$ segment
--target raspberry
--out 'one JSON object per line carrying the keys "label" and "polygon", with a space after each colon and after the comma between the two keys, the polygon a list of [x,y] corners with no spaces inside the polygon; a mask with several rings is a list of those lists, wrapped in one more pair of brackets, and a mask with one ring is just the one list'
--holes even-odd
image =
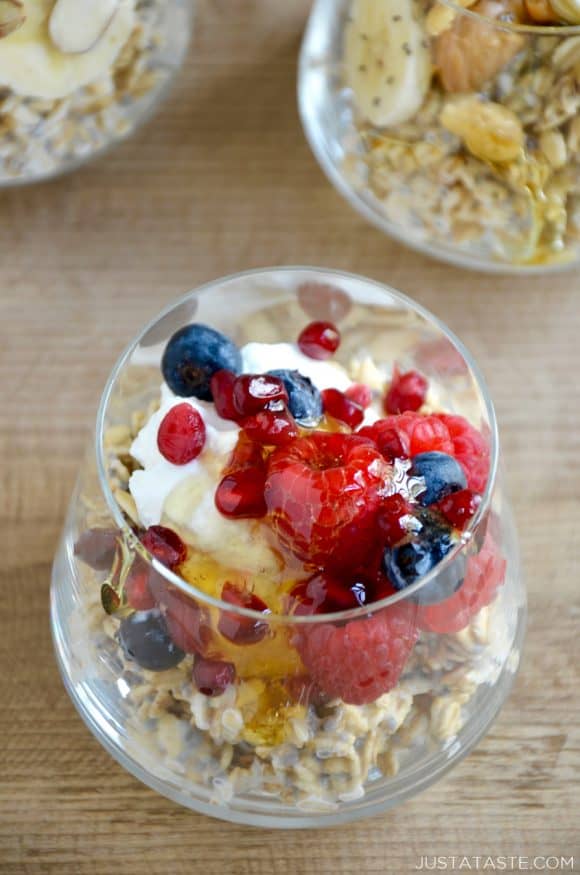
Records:
{"label": "raspberry", "polygon": [[365,410],[371,405],[373,397],[372,390],[366,384],[360,383],[355,383],[345,390],[345,394],[348,399],[356,403]]}
{"label": "raspberry", "polygon": [[421,606],[418,608],[417,621],[420,628],[426,631],[444,634],[458,632],[465,627],[476,614],[485,606],[490,604],[505,579],[506,562],[491,537],[487,535],[481,550],[477,555],[470,557],[467,563],[464,582],[457,592],[448,599],[437,604]]}
{"label": "raspberry", "polygon": [[340,341],[340,333],[333,323],[325,321],[317,321],[309,324],[300,334],[298,340],[298,346],[303,354],[313,359],[320,360],[325,360],[331,357],[338,348]]}
{"label": "raspberry", "polygon": [[462,531],[471,518],[473,517],[481,501],[481,496],[468,489],[464,489],[457,492],[452,493],[443,498],[432,507],[438,511],[457,529]]}
{"label": "raspberry", "polygon": [[295,603],[293,607],[293,613],[297,615],[307,615],[337,612],[359,607],[370,601],[367,591],[367,586],[364,581],[355,579],[346,584],[335,576],[325,571],[322,571],[305,581],[301,582],[294,587],[290,594]]}
{"label": "raspberry", "polygon": [[447,428],[438,416],[421,414],[414,412],[408,411],[401,414],[388,416],[374,424],[372,428],[379,427],[384,430],[388,427],[394,429],[402,445],[407,451],[407,456],[412,457],[422,452],[437,451],[453,455],[453,444]]}
{"label": "raspberry", "polygon": [[141,537],[141,541],[146,548],[152,555],[169,568],[173,570],[184,561],[187,555],[187,550],[186,546],[177,533],[165,526],[150,526]]}
{"label": "raspberry", "polygon": [[263,410],[254,415],[243,420],[241,424],[248,436],[255,442],[272,446],[282,446],[287,444],[298,437],[298,428],[293,418],[287,409],[283,408],[282,410]]}
{"label": "raspberry", "polygon": [[[234,613],[222,610],[218,623],[218,631],[228,640],[239,645],[253,644],[262,640],[268,631],[267,623]],[[258,596],[226,581],[223,587],[221,595],[222,600],[232,605],[264,613],[270,613],[267,605]]]}
{"label": "raspberry", "polygon": [[299,438],[287,447],[276,449],[269,458],[265,491],[265,499],[272,527],[283,544],[300,559],[321,566],[333,562],[357,562],[373,542],[375,518],[381,492],[391,472],[385,460],[367,440],[354,435],[314,432],[308,437]]}
{"label": "raspberry", "polygon": [[409,441],[405,432],[400,432],[393,425],[389,424],[387,420],[383,419],[378,421],[371,426],[367,426],[359,430],[357,434],[368,438],[374,442],[381,453],[389,462],[393,462],[397,458],[408,458],[409,452]]}
{"label": "raspberry", "polygon": [[463,417],[458,415],[437,414],[433,415],[447,428],[453,448],[451,453],[463,467],[466,475],[469,488],[478,493],[484,493],[489,474],[490,462],[489,458],[490,454],[488,443],[482,434]]}
{"label": "raspberry", "polygon": [[195,459],[201,452],[205,444],[206,434],[204,422],[199,412],[186,401],[171,408],[163,419],[159,427],[157,438],[158,449],[165,459],[176,465],[183,465]]}
{"label": "raspberry", "polygon": [[354,429],[361,424],[364,418],[364,410],[359,404],[351,400],[341,391],[333,388],[329,388],[321,392],[325,413]]}
{"label": "raspberry", "polygon": [[210,380],[210,388],[213,398],[216,410],[219,416],[224,419],[236,421],[239,419],[239,415],[234,404],[233,395],[234,385],[236,381],[236,375],[229,371],[223,369],[214,373]]}
{"label": "raspberry", "polygon": [[398,603],[368,618],[355,620],[338,627],[327,623],[300,630],[296,636],[296,645],[304,664],[313,679],[329,697],[338,697],[348,704],[366,704],[372,702],[395,686],[401,674],[417,638],[414,607],[406,603]]}
{"label": "raspberry", "polygon": [[403,374],[395,366],[392,380],[384,401],[385,411],[389,414],[396,414],[408,411],[418,411],[425,401],[428,388],[428,381],[419,372],[412,370]]}
{"label": "raspberry", "polygon": [[265,374],[252,375],[244,374],[237,378],[233,386],[233,402],[238,413],[244,416],[250,416],[259,412],[274,402],[280,401],[285,404],[289,401],[288,394],[282,380],[278,377]]}

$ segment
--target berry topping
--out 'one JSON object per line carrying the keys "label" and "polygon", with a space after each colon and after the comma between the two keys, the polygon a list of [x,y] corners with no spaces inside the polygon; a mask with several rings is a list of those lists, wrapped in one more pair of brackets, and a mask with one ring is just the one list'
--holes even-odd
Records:
{"label": "berry topping", "polygon": [[474,515],[481,502],[481,496],[468,489],[464,489],[448,495],[435,504],[434,509],[440,512],[456,529],[463,530],[468,522]]}
{"label": "berry topping", "polygon": [[211,642],[211,632],[207,613],[199,604],[186,594],[170,584],[159,575],[155,575],[150,578],[150,587],[156,600],[164,615],[169,634],[175,645],[181,650],[187,653],[205,653]]}
{"label": "berry topping", "polygon": [[[448,554],[455,544],[449,529],[443,526],[435,516],[423,513],[421,518],[422,528],[420,532],[407,542],[386,550],[384,556],[384,571],[396,589],[400,591],[408,587],[430,572]],[[432,604],[442,601],[454,593],[463,581],[465,568],[464,556],[460,554],[454,562],[411,598],[421,604]]]}
{"label": "berry topping", "polygon": [[145,614],[135,613],[124,619],[121,623],[119,630],[119,639],[124,652],[127,657],[134,660],[143,668],[150,671],[164,671],[174,667],[182,661],[185,655],[173,642],[168,632],[164,618],[158,613]]}
{"label": "berry topping", "polygon": [[329,622],[300,630],[296,637],[296,645],[302,659],[312,678],[329,697],[339,697],[346,703],[359,705],[372,702],[395,686],[416,641],[415,607],[404,602],[382,610],[369,618],[354,620],[338,627]]}
{"label": "berry topping", "polygon": [[393,462],[397,458],[407,458],[409,454],[409,439],[404,431],[400,431],[386,420],[379,420],[372,425],[362,428],[357,434],[371,439],[381,453],[389,462]]}
{"label": "berry topping", "polygon": [[470,557],[467,562],[464,582],[454,595],[438,604],[419,607],[417,617],[421,629],[443,634],[455,633],[463,629],[478,612],[493,601],[499,588],[505,581],[506,563],[490,536],[488,535],[479,554]]}
{"label": "berry topping", "polygon": [[242,370],[242,361],[240,353],[234,342],[219,332],[203,324],[191,324],[177,331],[170,339],[165,349],[161,365],[164,378],[167,384],[176,395],[186,397],[194,396],[203,400],[212,401],[210,382],[211,376],[218,370],[225,369],[237,374]]}
{"label": "berry topping", "polygon": [[412,370],[402,374],[395,366],[392,380],[384,401],[385,411],[389,414],[398,414],[408,411],[417,412],[424,403],[428,388],[428,381],[419,372]]}
{"label": "berry topping", "polygon": [[136,557],[125,582],[125,593],[129,606],[137,611],[145,611],[150,610],[155,607],[156,601],[154,596],[151,591],[149,584],[150,569],[145,561],[140,557]]}
{"label": "berry topping", "polygon": [[217,413],[221,418],[229,420],[238,421],[239,415],[233,400],[233,391],[236,380],[236,375],[230,371],[222,369],[214,373],[210,380],[210,389]]}
{"label": "berry topping", "polygon": [[281,402],[285,405],[288,401],[288,394],[282,380],[278,377],[268,374],[249,375],[245,374],[236,379],[233,389],[233,402],[238,413],[244,416],[249,416],[257,413],[275,402]]}
{"label": "berry topping", "polygon": [[380,507],[377,519],[378,528],[383,537],[384,543],[389,546],[393,546],[403,539],[409,533],[408,519],[413,513],[411,506],[402,495],[395,493],[384,500]]}
{"label": "berry topping", "polygon": [[[254,644],[262,640],[268,631],[267,623],[230,612],[222,610],[218,623],[218,630],[224,637],[235,644],[242,645]],[[221,595],[222,600],[230,604],[263,613],[270,613],[268,607],[258,596],[239,587],[232,583],[226,582],[223,587]]]}
{"label": "berry topping", "polygon": [[345,394],[348,399],[356,403],[365,410],[371,405],[373,397],[372,390],[366,384],[360,383],[355,383],[345,390]]}
{"label": "berry topping", "polygon": [[299,348],[303,354],[313,359],[320,360],[325,360],[331,357],[338,348],[340,343],[340,333],[333,323],[325,321],[316,321],[311,323],[303,329],[298,338],[298,344]]}
{"label": "berry topping", "polygon": [[293,588],[290,594],[293,601],[293,613],[299,615],[307,615],[337,612],[356,608],[366,604],[371,600],[368,590],[368,585],[365,581],[355,579],[346,583],[326,571],[322,571],[305,581],[302,581]]}
{"label": "berry topping", "polygon": [[350,297],[347,292],[336,286],[324,283],[314,282],[307,282],[300,285],[298,292],[298,300],[303,310],[312,318],[318,320],[328,320],[336,322],[346,317],[350,311],[352,306]]}
{"label": "berry topping", "polygon": [[411,476],[424,478],[426,490],[418,496],[418,500],[422,506],[432,505],[451,493],[464,489],[467,484],[464,472],[460,464],[451,456],[445,453],[431,451],[415,455],[409,472]]}
{"label": "berry topping", "polygon": [[172,570],[181,564],[185,559],[187,555],[187,547],[177,533],[166,527],[158,525],[149,527],[141,537],[141,542],[150,553],[162,563]]}
{"label": "berry topping", "polygon": [[287,409],[283,408],[282,410],[263,410],[251,417],[245,418],[242,423],[243,428],[252,440],[262,444],[274,446],[282,446],[287,444],[298,436],[299,432],[296,423]]}
{"label": "berry topping", "polygon": [[74,546],[74,555],[95,570],[100,571],[108,571],[112,566],[117,546],[118,530],[110,528],[90,528],[80,535]]}
{"label": "berry topping", "polygon": [[186,464],[196,459],[204,447],[206,436],[205,425],[200,413],[186,401],[171,408],[163,419],[159,427],[157,438],[158,449],[166,460],[176,465]]}
{"label": "berry topping", "polygon": [[361,424],[364,418],[364,410],[359,404],[351,400],[342,391],[332,388],[322,391],[322,397],[324,409],[326,414],[354,429]]}
{"label": "berry topping", "polygon": [[266,514],[267,510],[264,497],[265,481],[265,468],[249,466],[232,471],[224,476],[216,489],[215,500],[216,507],[224,516],[232,518],[261,518]]}
{"label": "berry topping", "polygon": [[467,478],[467,484],[474,492],[484,493],[489,475],[490,462],[489,458],[490,454],[488,443],[482,434],[467,421],[464,417],[456,415],[436,414],[437,419],[445,426],[449,433],[453,449],[450,451],[463,467]]}
{"label": "berry topping", "polygon": [[407,456],[412,457],[420,453],[434,451],[453,454],[453,444],[448,430],[444,423],[435,415],[425,415],[409,411],[402,414],[389,416],[380,421],[395,429],[407,451]]}
{"label": "berry topping", "polygon": [[270,376],[275,376],[282,380],[288,395],[288,407],[297,423],[305,427],[315,427],[319,422],[322,416],[322,399],[319,391],[308,377],[303,376],[296,370],[282,370],[273,370],[269,372]]}
{"label": "berry topping", "polygon": [[193,681],[198,690],[205,695],[211,697],[221,695],[226,689],[231,684],[235,681],[236,674],[234,665],[228,662],[199,658],[195,659],[192,675]]}
{"label": "berry topping", "polygon": [[317,565],[324,565],[343,556],[351,561],[357,560],[359,552],[366,550],[373,533],[374,518],[386,480],[390,477],[391,470],[381,455],[366,439],[353,435],[315,432],[308,437],[299,438],[288,446],[275,450],[269,458],[265,494],[271,525],[282,543],[299,558]]}

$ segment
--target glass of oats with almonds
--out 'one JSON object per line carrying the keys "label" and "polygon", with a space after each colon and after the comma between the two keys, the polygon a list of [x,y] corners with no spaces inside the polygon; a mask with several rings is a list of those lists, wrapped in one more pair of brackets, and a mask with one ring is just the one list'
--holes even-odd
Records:
{"label": "glass of oats with almonds", "polygon": [[98,415],[95,440],[84,462],[52,573],[52,621],[57,654],[65,684],[86,722],[115,758],[152,787],[191,808],[229,820],[267,826],[326,826],[381,811],[425,787],[472,748],[505,701],[518,663],[526,609],[516,538],[498,467],[498,442],[493,408],[474,362],[442,324],[401,294],[364,278],[307,268],[261,270],[216,281],[174,304],[133,341],[109,378]]}
{"label": "glass of oats with almonds", "polygon": [[173,75],[183,61],[191,28],[192,8],[190,0],[0,0],[0,186],[32,182],[68,171],[99,154],[109,146],[127,137],[157,107]]}
{"label": "glass of oats with almonds", "polygon": [[425,252],[464,266],[497,271],[545,271],[579,262],[580,249],[580,0],[317,0],[303,46],[300,79],[301,108],[307,134],[324,169],[356,208],[386,232]]}

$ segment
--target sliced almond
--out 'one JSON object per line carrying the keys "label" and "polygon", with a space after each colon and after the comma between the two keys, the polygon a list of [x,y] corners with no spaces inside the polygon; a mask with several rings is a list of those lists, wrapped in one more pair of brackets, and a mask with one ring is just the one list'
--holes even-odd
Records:
{"label": "sliced almond", "polygon": [[117,12],[122,0],[57,0],[49,18],[49,31],[52,42],[61,52],[68,54],[82,54],[91,50],[105,34]]}
{"label": "sliced almond", "polygon": [[[489,22],[467,15],[458,15],[449,29],[440,34],[435,43],[435,61],[444,90],[452,93],[478,91],[501,71],[523,47],[524,37],[520,34],[506,30]],[[516,19],[520,11],[519,4],[506,0],[480,0],[471,10],[488,19],[505,19],[507,15]]]}
{"label": "sliced almond", "polygon": [[560,20],[566,23],[575,25],[580,24],[580,0],[551,0],[551,4],[556,14]]}
{"label": "sliced almond", "polygon": [[26,19],[23,3],[18,0],[0,0],[0,39],[5,38],[20,28],[24,23]]}

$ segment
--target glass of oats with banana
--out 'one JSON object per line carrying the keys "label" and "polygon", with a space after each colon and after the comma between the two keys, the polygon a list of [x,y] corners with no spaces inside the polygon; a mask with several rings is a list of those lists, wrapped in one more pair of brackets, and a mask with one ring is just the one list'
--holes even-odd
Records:
{"label": "glass of oats with banana", "polygon": [[498,444],[493,409],[474,362],[441,323],[399,293],[360,277],[307,268],[253,271],[212,283],[171,306],[130,345],[107,383],[97,420],[95,439],[83,465],[53,570],[52,621],[57,655],[67,688],[88,726],[119,761],[146,783],[184,805],[225,819],[265,826],[323,826],[379,812],[425,787],[469,751],[491,723],[508,694],[519,657],[526,612],[516,537],[498,468]]}
{"label": "glass of oats with banana", "polygon": [[303,45],[300,80],[302,118],[313,149],[330,177],[358,210],[388,233],[425,252],[462,265],[486,270],[541,271],[578,263],[580,249],[580,0],[339,0],[317,0]]}
{"label": "glass of oats with banana", "polygon": [[189,0],[24,0],[0,0],[0,186],[36,181],[70,170],[101,152],[111,144],[127,137],[157,106],[172,76],[183,60],[190,32],[192,9]]}

